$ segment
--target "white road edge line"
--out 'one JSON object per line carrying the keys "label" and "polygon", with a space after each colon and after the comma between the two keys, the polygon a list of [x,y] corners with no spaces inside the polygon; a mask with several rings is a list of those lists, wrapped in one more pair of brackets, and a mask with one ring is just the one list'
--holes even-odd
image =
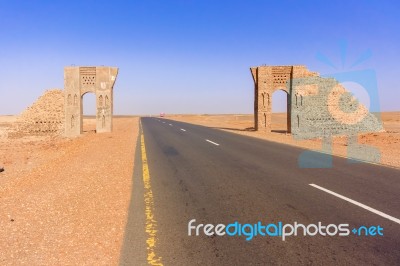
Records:
{"label": "white road edge line", "polygon": [[213,144],[217,146],[221,145],[219,144],[214,142],[207,139],[206,140],[206,141]]}
{"label": "white road edge line", "polygon": [[186,130],[181,128],[180,130],[185,132]]}
{"label": "white road edge line", "polygon": [[361,203],[346,197],[334,192],[324,188],[315,184],[309,184],[309,185],[328,193],[342,199],[347,201],[351,203],[367,210],[380,216],[390,220],[396,223],[400,224],[400,219],[398,219],[394,217],[377,210]]}

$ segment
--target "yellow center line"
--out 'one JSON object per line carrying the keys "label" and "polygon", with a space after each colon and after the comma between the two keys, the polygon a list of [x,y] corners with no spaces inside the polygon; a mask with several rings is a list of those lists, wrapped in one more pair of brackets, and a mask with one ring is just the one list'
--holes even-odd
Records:
{"label": "yellow center line", "polygon": [[144,188],[145,215],[146,217],[145,233],[146,232],[148,236],[146,241],[147,245],[147,260],[149,265],[163,265],[161,261],[162,257],[157,256],[155,252],[156,243],[157,223],[154,216],[154,204],[153,193],[151,187],[149,168],[147,162],[147,158],[144,138],[143,129],[141,129],[141,145],[142,165]]}

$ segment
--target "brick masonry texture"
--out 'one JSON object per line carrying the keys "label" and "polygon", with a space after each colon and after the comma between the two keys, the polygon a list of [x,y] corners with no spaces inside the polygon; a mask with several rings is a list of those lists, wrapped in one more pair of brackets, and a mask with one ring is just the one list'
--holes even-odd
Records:
{"label": "brick masonry texture", "polygon": [[63,135],[67,137],[74,137],[80,135],[83,130],[83,103],[82,98],[85,93],[94,93],[96,96],[96,132],[112,132],[113,102],[113,88],[118,72],[118,68],[101,66],[101,67],[90,66],[88,67],[66,67],[64,70],[64,90],[55,89],[46,91],[34,104],[26,109],[18,118],[14,126],[9,135],[16,137],[23,135]]}
{"label": "brick masonry texture", "polygon": [[14,130],[14,135],[18,134],[25,135],[48,135],[52,134],[57,135],[61,135],[64,130],[64,94],[63,90],[57,89],[51,89],[53,90],[48,90],[35,102],[21,113],[18,118]]}
{"label": "brick masonry texture", "polygon": [[333,78],[321,78],[318,73],[309,71],[305,66],[260,66],[250,68],[255,83],[254,98],[254,106],[255,130],[269,132],[271,131],[272,95],[276,90],[284,90],[287,94],[287,126],[288,132],[292,133],[296,138],[303,139],[308,139],[316,137],[324,137],[336,135],[353,135],[359,133],[383,131],[382,124],[376,116],[370,113],[366,107],[359,103],[357,99]]}

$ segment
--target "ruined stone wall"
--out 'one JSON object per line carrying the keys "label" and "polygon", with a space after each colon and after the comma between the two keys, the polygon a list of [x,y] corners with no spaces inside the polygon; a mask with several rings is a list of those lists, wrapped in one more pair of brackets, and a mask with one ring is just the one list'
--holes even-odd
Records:
{"label": "ruined stone wall", "polygon": [[255,125],[255,129],[271,133],[272,95],[276,90],[283,90],[288,94],[287,103],[287,127],[288,131],[298,138],[305,139],[338,135],[352,135],[363,132],[375,132],[383,130],[382,125],[378,119],[349,92],[336,80],[332,78],[326,78],[320,77],[318,73],[310,71],[304,66],[299,65],[297,66],[267,66],[253,67],[250,69],[255,83],[254,109]]}
{"label": "ruined stone wall", "polygon": [[112,132],[113,102],[113,88],[118,72],[118,68],[101,66],[97,67],[88,66],[90,67],[66,67],[64,70],[64,80],[65,86],[64,90],[56,89],[46,91],[34,104],[26,109],[18,118],[11,131],[11,135],[17,137],[23,135],[62,135],[68,137],[72,137],[80,135],[83,130],[83,103],[82,98],[85,93],[96,93],[96,132]]}
{"label": "ruined stone wall", "polygon": [[20,114],[15,125],[15,134],[46,135],[52,134],[57,135],[62,135],[64,130],[64,94],[63,90],[57,89],[50,90],[47,90],[43,95],[38,98],[38,100]]}
{"label": "ruined stone wall", "polygon": [[347,90],[336,80],[332,78],[313,77],[305,78],[293,79],[292,86],[291,100],[292,104],[292,134],[297,138],[302,139],[306,139],[339,135],[354,135],[359,133],[383,131],[383,127],[378,118],[371,114],[365,106],[361,103]]}

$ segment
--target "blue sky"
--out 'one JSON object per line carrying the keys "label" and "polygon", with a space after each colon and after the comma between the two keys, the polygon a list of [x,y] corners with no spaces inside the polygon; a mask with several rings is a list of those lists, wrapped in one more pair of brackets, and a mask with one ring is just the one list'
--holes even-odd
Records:
{"label": "blue sky", "polygon": [[[253,83],[249,66],[305,64],[310,70],[323,74],[355,70],[373,69],[377,76],[381,111],[400,110],[399,102],[400,96],[398,81],[399,72],[400,22],[400,4],[395,1],[288,1],[233,0],[229,1],[206,0],[86,1],[10,1],[0,0],[0,71],[1,75],[0,92],[1,97],[0,114],[17,114],[36,100],[47,88],[63,88],[63,67],[73,65],[101,65],[118,66],[120,70],[114,89],[114,114],[196,113],[251,113],[253,106]],[[357,66],[350,69],[351,64],[366,50],[370,50],[372,56]],[[315,58],[318,53],[325,55],[336,65],[336,70]],[[274,110],[283,110],[282,94],[274,97]],[[348,45],[344,65],[341,61],[341,45],[344,41]],[[93,105],[94,97],[84,96],[89,106]]]}

